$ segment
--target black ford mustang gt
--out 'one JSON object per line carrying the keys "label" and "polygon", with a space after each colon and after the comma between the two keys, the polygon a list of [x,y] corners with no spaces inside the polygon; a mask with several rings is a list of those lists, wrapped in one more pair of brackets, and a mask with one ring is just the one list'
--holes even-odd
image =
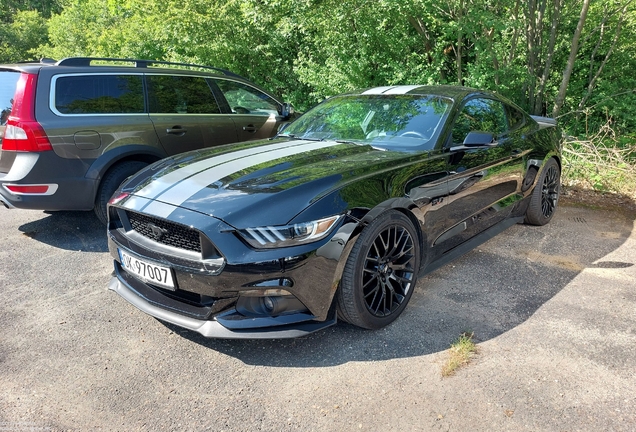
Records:
{"label": "black ford mustang gt", "polygon": [[362,328],[378,329],[392,322],[404,310],[412,294],[418,277],[461,255],[515,223],[545,224],[553,217],[559,196],[562,136],[554,120],[530,116],[510,102],[492,93],[460,87],[397,86],[376,88],[330,98],[306,113],[273,139],[211,148],[182,154],[147,167],[124,183],[109,203],[109,249],[115,260],[115,275],[109,287],[145,313],[212,338],[279,338],[300,336],[333,325],[339,318]]}

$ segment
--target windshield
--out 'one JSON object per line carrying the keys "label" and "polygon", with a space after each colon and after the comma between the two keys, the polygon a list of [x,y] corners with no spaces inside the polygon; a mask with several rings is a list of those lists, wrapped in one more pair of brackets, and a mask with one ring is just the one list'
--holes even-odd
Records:
{"label": "windshield", "polygon": [[389,96],[377,95],[336,96],[320,104],[305,114],[289,126],[282,135],[298,138],[351,141],[389,149],[422,150],[432,149],[439,134],[445,118],[452,104],[452,100],[434,96],[394,95]]}

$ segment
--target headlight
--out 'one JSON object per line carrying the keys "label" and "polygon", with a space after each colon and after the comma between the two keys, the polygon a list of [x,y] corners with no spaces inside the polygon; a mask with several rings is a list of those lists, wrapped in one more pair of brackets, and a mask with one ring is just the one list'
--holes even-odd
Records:
{"label": "headlight", "polygon": [[242,237],[254,248],[275,248],[293,246],[317,241],[325,237],[336,225],[342,215],[338,215],[310,222],[282,226],[270,226],[242,229],[238,231]]}

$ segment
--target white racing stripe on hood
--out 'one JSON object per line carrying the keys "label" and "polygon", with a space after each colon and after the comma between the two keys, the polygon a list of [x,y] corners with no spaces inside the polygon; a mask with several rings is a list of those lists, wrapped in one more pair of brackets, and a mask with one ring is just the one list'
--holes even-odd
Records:
{"label": "white racing stripe on hood", "polygon": [[162,218],[167,218],[175,209],[175,207],[171,205],[163,203],[159,201],[153,201],[144,208],[142,208],[144,213],[148,214]]}
{"label": "white racing stripe on hood", "polygon": [[200,172],[229,161],[247,156],[279,149],[298,145],[302,143],[301,141],[287,141],[287,142],[268,145],[260,147],[254,147],[204,159],[173,171],[154,180],[135,194],[137,196],[149,198],[155,198],[179,182]]}
{"label": "white racing stripe on hood", "polygon": [[131,210],[140,211],[143,207],[148,205],[152,201],[149,199],[144,197],[140,197],[133,195],[129,195],[121,205],[125,208]]}
{"label": "white racing stripe on hood", "polygon": [[339,145],[339,143],[333,142],[311,142],[267,152],[258,153],[251,156],[229,161],[215,166],[192,176],[184,180],[156,197],[157,203],[153,202],[148,205],[142,211],[166,218],[171,214],[163,203],[169,204],[173,206],[179,206],[196,194],[213,183],[235,173],[262,163],[273,161],[277,159],[333,146]]}

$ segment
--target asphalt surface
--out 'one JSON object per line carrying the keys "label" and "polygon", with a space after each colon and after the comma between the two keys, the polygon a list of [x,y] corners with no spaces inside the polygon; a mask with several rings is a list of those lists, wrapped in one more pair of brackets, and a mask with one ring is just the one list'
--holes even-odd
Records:
{"label": "asphalt surface", "polygon": [[[0,209],[0,430],[287,431],[533,430],[576,431],[636,430],[636,233],[634,215],[562,205],[551,224],[545,227],[515,226],[466,255],[420,280],[406,312],[392,325],[380,331],[364,331],[343,323],[301,339],[270,341],[208,340],[145,315],[106,288],[112,269],[103,229],[91,213],[52,213]],[[450,343],[465,331],[474,332],[480,350],[469,365],[450,378],[442,378],[441,371]]]}

